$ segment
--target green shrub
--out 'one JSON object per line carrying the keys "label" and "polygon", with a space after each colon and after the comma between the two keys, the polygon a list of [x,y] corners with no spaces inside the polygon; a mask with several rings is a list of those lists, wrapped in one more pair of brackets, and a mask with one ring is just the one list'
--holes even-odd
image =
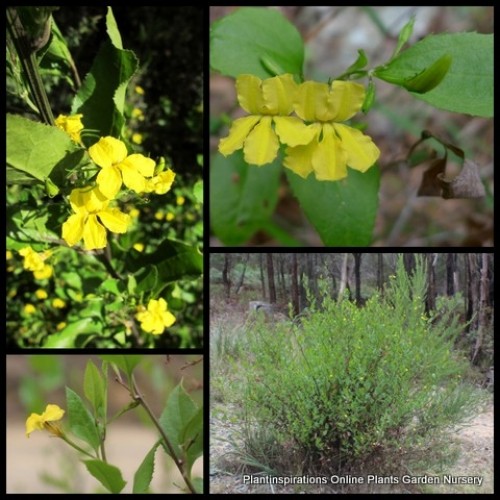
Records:
{"label": "green shrub", "polygon": [[263,325],[249,333],[249,352],[254,354],[246,365],[247,387],[245,402],[248,410],[261,426],[269,428],[285,442],[293,442],[306,456],[320,458],[322,463],[341,465],[348,461],[365,456],[382,448],[408,446],[433,432],[458,423],[473,412],[476,393],[463,384],[462,379],[468,363],[452,352],[454,342],[461,329],[456,321],[434,322],[425,314],[425,266],[418,260],[414,275],[407,276],[401,260],[384,299],[374,294],[361,309],[346,299],[338,303],[325,295],[320,310],[313,310],[300,327],[276,324],[271,330]]}

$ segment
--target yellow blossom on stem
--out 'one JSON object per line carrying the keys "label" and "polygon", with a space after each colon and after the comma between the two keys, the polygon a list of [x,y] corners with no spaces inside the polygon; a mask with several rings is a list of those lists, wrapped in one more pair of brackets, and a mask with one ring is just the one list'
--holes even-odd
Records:
{"label": "yellow blossom on stem", "polygon": [[81,119],[83,116],[81,113],[76,115],[67,116],[63,115],[59,115],[55,120],[55,125],[69,135],[73,141],[81,145],[82,145],[80,133],[84,128]]}
{"label": "yellow blossom on stem", "polygon": [[8,250],[6,252],[6,260],[11,260],[13,257],[12,251]]}
{"label": "yellow blossom on stem", "polygon": [[128,155],[127,149],[125,143],[113,137],[108,136],[100,139],[97,143],[90,147],[88,151],[91,158],[101,169],[97,177],[96,182],[100,190],[107,198],[112,199],[116,196],[122,185],[122,181],[128,188],[140,193],[145,191],[147,181],[146,177],[152,177],[154,174],[155,162],[151,159],[146,157],[141,154],[134,154]]}
{"label": "yellow blossom on stem", "polygon": [[185,197],[183,196],[177,196],[176,201],[177,205],[181,206],[184,205],[185,201]]}
{"label": "yellow blossom on stem", "polygon": [[137,85],[136,85],[134,90],[135,90],[136,93],[140,95],[144,95],[145,93],[144,89],[141,86]]}
{"label": "yellow blossom on stem", "polygon": [[136,319],[140,321],[142,330],[154,334],[159,334],[163,333],[164,329],[173,325],[176,320],[175,316],[167,310],[167,303],[162,297],[159,300],[151,299],[148,304],[147,309],[141,311],[136,314]]}
{"label": "yellow blossom on stem", "polygon": [[55,308],[62,309],[66,307],[66,303],[61,299],[59,298],[55,298],[52,302],[52,306]]}
{"label": "yellow blossom on stem", "polygon": [[142,134],[138,133],[134,133],[131,138],[134,143],[139,145],[143,142],[143,138]]}
{"label": "yellow blossom on stem", "polygon": [[143,243],[135,243],[133,246],[134,249],[139,252],[143,252],[144,248],[145,248]]}
{"label": "yellow blossom on stem", "polygon": [[39,289],[35,291],[35,293],[36,297],[40,300],[43,300],[47,298],[48,296],[47,292],[46,291],[42,289]]}
{"label": "yellow blossom on stem", "polygon": [[32,304],[26,304],[24,307],[24,312],[29,315],[34,314],[36,311],[36,307]]}
{"label": "yellow blossom on stem", "polygon": [[29,437],[29,434],[36,430],[46,430],[58,437],[64,436],[59,424],[53,423],[63,418],[65,411],[56,405],[48,404],[44,412],[41,414],[32,413],[26,420],[26,436]]}
{"label": "yellow blossom on stem", "polygon": [[326,180],[335,181],[347,177],[347,166],[356,170],[364,172],[376,162],[380,154],[379,150],[370,138],[358,130],[341,123],[351,118],[360,110],[365,98],[365,90],[363,86],[357,83],[340,81],[335,81],[329,86],[325,83],[306,81],[299,86],[294,102],[294,110],[300,118],[310,123],[309,128],[313,133],[309,141],[302,145],[293,146],[289,144],[283,165],[305,179],[313,171],[318,180]]}
{"label": "yellow blossom on stem", "polygon": [[70,197],[70,203],[75,214],[71,215],[62,227],[62,237],[69,246],[73,246],[83,238],[84,242],[84,247],[87,251],[106,247],[107,239],[106,228],[112,232],[117,233],[125,233],[131,222],[130,216],[122,212],[117,208],[112,208],[108,207],[110,200],[105,197],[97,187],[91,189],[85,188],[86,189],[79,188],[72,190]]}
{"label": "yellow blossom on stem", "polygon": [[171,212],[168,212],[166,215],[166,219],[169,223],[171,221],[175,218],[175,214]]}
{"label": "yellow blossom on stem", "polygon": [[170,190],[175,178],[175,173],[170,169],[162,172],[148,180],[146,187],[146,192],[154,192],[157,194],[161,195],[166,193]]}
{"label": "yellow blossom on stem", "polygon": [[[297,86],[291,74],[286,74],[263,80],[253,75],[239,75],[236,81],[237,95],[241,107],[251,115],[237,119],[232,124],[228,137],[221,139],[219,146],[219,151],[226,156],[243,147],[245,162],[260,166],[271,162],[276,158],[279,148],[279,141],[290,146],[295,146],[308,143],[314,135],[299,118],[289,116],[293,110],[293,104]],[[271,127],[274,122],[275,130]]]}
{"label": "yellow blossom on stem", "polygon": [[60,331],[64,329],[67,325],[65,322],[61,322],[56,325],[57,332],[58,331]]}
{"label": "yellow blossom on stem", "polygon": [[50,256],[50,252],[46,252],[38,253],[34,251],[31,247],[23,247],[19,252],[20,255],[24,257],[24,261],[23,265],[25,270],[33,271],[35,279],[44,279],[52,277],[53,270],[52,266],[44,263],[45,259],[46,259]]}

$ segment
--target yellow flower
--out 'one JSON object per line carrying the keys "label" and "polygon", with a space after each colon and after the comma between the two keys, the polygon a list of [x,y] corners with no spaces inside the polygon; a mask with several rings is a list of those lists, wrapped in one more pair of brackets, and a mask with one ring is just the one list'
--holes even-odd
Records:
{"label": "yellow flower", "polygon": [[13,257],[12,251],[8,250],[6,252],[6,260],[11,260]]}
{"label": "yellow flower", "polygon": [[55,125],[62,130],[68,134],[73,141],[81,145],[82,145],[80,133],[84,128],[81,119],[83,115],[81,113],[76,115],[67,116],[63,115],[59,115],[55,120]]}
{"label": "yellow flower", "polygon": [[146,187],[146,192],[154,192],[157,194],[161,195],[166,193],[170,190],[175,178],[175,173],[170,169],[162,172],[148,180]]}
{"label": "yellow flower", "polygon": [[145,93],[144,89],[141,86],[137,85],[135,87],[135,92],[140,95],[144,95]]}
{"label": "yellow flower", "polygon": [[177,197],[176,201],[177,205],[182,206],[185,202],[185,198],[182,196],[177,196]]}
{"label": "yellow flower", "polygon": [[137,243],[133,245],[133,247],[134,249],[139,252],[143,252],[144,248],[144,244],[142,243]]}
{"label": "yellow flower", "polygon": [[134,133],[132,136],[132,142],[136,143],[134,144],[139,144],[139,145],[143,142],[143,138],[142,134],[138,133]]}
{"label": "yellow flower", "polygon": [[317,180],[338,180],[347,176],[347,165],[356,170],[364,172],[376,162],[380,154],[379,150],[370,138],[358,130],[340,123],[349,119],[361,109],[365,96],[364,86],[353,82],[333,81],[331,87],[324,83],[308,81],[301,84],[298,89],[294,103],[295,112],[299,117],[308,122],[314,122],[308,126],[313,133],[310,140],[304,145],[293,146],[291,143],[286,150],[285,166],[304,178],[314,171]]}
{"label": "yellow flower", "polygon": [[66,303],[61,299],[60,298],[56,298],[52,301],[52,305],[54,308],[58,308],[61,309],[65,307],[66,307]]}
{"label": "yellow flower", "polygon": [[[219,151],[226,156],[243,147],[245,162],[261,166],[272,161],[276,158],[279,147],[278,135],[281,142],[293,146],[307,143],[311,140],[313,133],[299,118],[287,116],[293,111],[293,101],[297,87],[292,75],[286,74],[263,80],[253,75],[239,75],[236,81],[237,93],[239,105],[251,115],[233,121],[228,137],[221,139],[219,146]],[[271,128],[274,121],[275,131]]]}
{"label": "yellow flower", "polygon": [[137,208],[133,208],[129,213],[129,214],[131,218],[135,218],[139,217],[140,213],[140,212]]}
{"label": "yellow flower", "polygon": [[92,250],[106,247],[107,238],[105,227],[112,232],[117,233],[125,233],[131,221],[130,216],[122,212],[117,208],[109,208],[108,205],[110,200],[105,197],[97,187],[92,189],[83,189],[79,188],[72,190],[70,197],[70,202],[74,212],[62,226],[62,237],[69,246],[73,246],[83,238],[84,242],[84,246],[86,250]]}
{"label": "yellow flower", "polygon": [[145,331],[154,334],[160,334],[167,328],[173,325],[176,320],[175,316],[167,310],[167,303],[162,297],[158,300],[151,299],[148,304],[146,311],[142,311],[136,314],[136,318],[141,322],[141,328]]}
{"label": "yellow flower", "polygon": [[36,430],[41,430],[45,429],[56,436],[62,436],[62,431],[58,424],[52,423],[63,418],[65,411],[56,405],[48,404],[45,411],[41,415],[34,413],[31,414],[26,421],[26,436],[29,437],[29,434]]}
{"label": "yellow flower", "polygon": [[162,211],[157,211],[154,215],[155,219],[159,221],[161,221],[165,216],[164,212]]}
{"label": "yellow flower", "polygon": [[34,305],[32,304],[26,304],[24,307],[24,312],[29,315],[34,314],[36,311],[36,309]]}
{"label": "yellow flower", "polygon": [[144,113],[143,112],[140,108],[133,108],[133,109],[131,114],[132,118],[139,118],[143,117]]}
{"label": "yellow flower", "polygon": [[61,322],[56,325],[57,332],[58,331],[59,331],[63,330],[66,326],[67,324],[65,322]]}
{"label": "yellow flower", "polygon": [[175,214],[171,213],[173,212],[168,212],[166,215],[166,220],[170,222],[171,221],[175,218]]}
{"label": "yellow flower", "polygon": [[44,263],[44,260],[50,256],[50,252],[43,252],[39,254],[30,247],[25,247],[19,251],[19,254],[24,257],[24,261],[23,265],[25,269],[33,272],[35,279],[44,279],[48,278],[52,276],[53,270],[52,266]]}
{"label": "yellow flower", "polygon": [[109,199],[113,199],[120,189],[122,185],[122,181],[128,188],[133,190],[138,193],[145,191],[146,185],[146,177],[152,177],[154,173],[155,163],[152,159],[146,157],[141,154],[136,154],[128,155],[125,144],[121,141],[112,137],[108,136],[102,138],[95,144],[89,148],[89,154],[92,159],[101,169],[97,177],[96,182],[101,192]]}
{"label": "yellow flower", "polygon": [[47,292],[46,291],[42,289],[39,289],[35,291],[35,293],[36,297],[40,300],[43,300],[47,298],[48,296]]}

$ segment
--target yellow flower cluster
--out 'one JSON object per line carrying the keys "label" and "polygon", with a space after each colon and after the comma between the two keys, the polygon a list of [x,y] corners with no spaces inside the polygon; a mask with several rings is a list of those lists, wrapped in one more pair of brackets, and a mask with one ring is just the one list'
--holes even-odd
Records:
{"label": "yellow flower cluster", "polygon": [[[91,250],[105,248],[107,243],[107,235],[106,230],[117,233],[125,233],[132,221],[131,217],[118,209],[109,206],[111,201],[116,197],[123,185],[137,193],[149,193],[166,194],[170,189],[175,177],[175,173],[169,169],[154,176],[155,161],[140,154],[128,154],[126,144],[113,137],[107,136],[102,138],[88,149],[89,156],[100,169],[96,179],[96,187],[79,188],[73,189],[69,198],[74,213],[65,221],[62,227],[62,237],[68,245],[73,246],[83,239],[85,250]],[[59,120],[61,124],[65,123],[67,128],[71,122],[70,118],[81,118],[81,114],[74,117],[66,117],[66,122]],[[71,131],[66,128],[67,133]]]}
{"label": "yellow flower cluster", "polygon": [[136,318],[141,324],[141,328],[145,331],[157,335],[163,333],[164,329],[173,325],[176,320],[175,316],[167,310],[167,303],[162,297],[158,300],[152,299],[148,302],[147,310],[142,306],[141,310],[136,314]]}
{"label": "yellow flower cluster", "polygon": [[53,273],[53,269],[51,265],[45,264],[45,260],[50,256],[50,252],[46,252],[38,253],[34,251],[31,247],[25,247],[19,250],[19,254],[24,257],[24,269],[28,270],[33,272],[34,278],[39,280],[44,279],[50,278]]}
{"label": "yellow flower cluster", "polygon": [[[334,80],[331,85],[312,81],[297,84],[290,73],[263,80],[253,75],[240,75],[236,81],[237,94],[240,105],[249,115],[234,121],[228,135],[219,142],[219,150],[225,157],[239,149],[243,149],[246,162],[260,166],[272,162],[276,157],[281,143],[286,145],[284,165],[305,179],[313,171],[318,180],[336,181],[347,176],[347,166],[362,172],[370,168],[378,159],[380,152],[370,138],[358,130],[341,123],[351,118],[361,109],[365,96],[365,88],[357,83]],[[297,116],[290,116],[294,111]]]}

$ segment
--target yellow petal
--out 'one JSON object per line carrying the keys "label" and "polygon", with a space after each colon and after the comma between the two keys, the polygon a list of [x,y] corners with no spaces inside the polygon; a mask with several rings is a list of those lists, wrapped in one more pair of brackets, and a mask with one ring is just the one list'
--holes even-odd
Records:
{"label": "yellow petal", "polygon": [[124,184],[130,189],[131,189],[137,193],[141,193],[145,191],[146,187],[146,178],[136,169],[134,165],[129,163],[126,161],[120,164],[121,172]]}
{"label": "yellow petal", "polygon": [[62,226],[62,237],[69,246],[73,246],[81,240],[83,236],[83,232],[86,216],[81,214],[75,214],[70,216]]}
{"label": "yellow petal", "polygon": [[294,109],[298,116],[304,120],[308,121],[329,120],[333,118],[329,115],[328,102],[329,89],[327,84],[311,81],[307,81],[299,85],[294,102]]}
{"label": "yellow petal", "polygon": [[96,215],[93,214],[88,216],[88,219],[84,226],[83,235],[84,242],[84,246],[86,250],[91,250],[98,249],[106,247],[106,231],[102,225],[98,221]]}
{"label": "yellow petal", "polygon": [[346,154],[342,148],[339,140],[336,136],[332,124],[324,124],[322,140],[318,144],[312,156],[312,164],[317,180],[335,181],[347,177]]}
{"label": "yellow petal", "polygon": [[310,143],[316,134],[316,130],[313,125],[309,126],[305,125],[303,121],[295,117],[288,117],[274,116],[273,120],[275,124],[275,130],[281,142],[282,143],[292,147],[303,145]]}
{"label": "yellow petal", "polygon": [[175,175],[176,175],[173,171],[169,169],[168,171],[162,172],[157,176],[153,178],[152,190],[157,194],[165,194],[170,190],[173,183],[175,179]]}
{"label": "yellow petal", "polygon": [[380,151],[377,146],[373,143],[370,137],[365,135],[360,131],[342,124],[334,124],[333,126],[340,137],[341,141],[341,145],[347,156],[347,164],[352,168],[364,172],[376,162],[380,155]]}
{"label": "yellow petal", "polygon": [[53,273],[53,269],[51,265],[45,264],[42,269],[35,271],[34,272],[34,278],[39,280],[46,279],[50,278]]}
{"label": "yellow petal", "polygon": [[30,433],[36,430],[43,430],[44,421],[40,415],[33,413],[27,418],[26,423],[26,435],[28,438]]}
{"label": "yellow petal", "polygon": [[271,125],[273,119],[269,116],[264,116],[249,134],[244,144],[244,158],[247,163],[260,166],[271,162],[276,158],[279,147],[279,141]]}
{"label": "yellow petal", "polygon": [[167,328],[171,326],[176,322],[176,318],[175,317],[171,312],[167,311],[161,313],[161,317],[162,321],[164,327]]}
{"label": "yellow petal", "polygon": [[117,233],[125,233],[127,230],[131,222],[131,219],[129,215],[122,212],[117,208],[111,208],[104,211],[99,212],[98,216],[102,223],[106,228],[112,232]]}
{"label": "yellow petal", "polygon": [[111,167],[104,168],[100,171],[96,179],[96,182],[102,194],[109,199],[113,199],[116,195],[120,189],[122,185],[122,178],[120,170],[114,166],[109,166]]}
{"label": "yellow petal", "polygon": [[317,145],[317,139],[313,139],[309,145],[293,147],[287,147],[285,159],[283,164],[285,167],[290,169],[298,175],[305,178],[313,171],[312,162],[312,155]]}
{"label": "yellow petal", "polygon": [[361,108],[365,98],[365,89],[361,84],[336,80],[332,82],[331,91],[329,95],[328,104],[330,119],[338,122],[342,122],[347,120],[356,114]]}
{"label": "yellow petal", "polygon": [[220,139],[218,151],[225,156],[232,154],[235,151],[242,148],[245,140],[249,133],[255,125],[260,120],[261,116],[248,116],[235,120],[232,124],[228,137]]}
{"label": "yellow petal", "polygon": [[87,188],[79,188],[73,189],[70,195],[70,202],[74,211],[83,215],[100,210],[105,208],[110,201],[102,194],[98,188],[95,187],[91,189]]}
{"label": "yellow petal", "polygon": [[262,86],[262,80],[254,75],[243,74],[238,76],[236,80],[237,97],[241,107],[250,114],[255,115],[259,115],[263,113],[265,103],[263,98],[261,84]]}
{"label": "yellow petal", "polygon": [[127,150],[125,145],[121,140],[108,136],[102,138],[95,144],[88,149],[89,154],[93,161],[99,166],[103,168],[109,167],[122,161],[127,157]]}
{"label": "yellow petal", "polygon": [[291,74],[285,74],[264,80],[262,84],[262,93],[264,101],[262,112],[266,114],[270,114],[287,115],[291,113],[293,109],[293,103],[298,86],[295,82]]}
{"label": "yellow petal", "polygon": [[145,156],[141,154],[132,154],[127,157],[121,164],[121,166],[125,164],[137,170],[142,176],[147,177],[153,177],[155,168],[155,163],[152,159]]}
{"label": "yellow petal", "polygon": [[61,419],[64,415],[65,411],[58,406],[53,404],[51,404],[47,405],[45,412],[40,416],[46,421],[56,421]]}

